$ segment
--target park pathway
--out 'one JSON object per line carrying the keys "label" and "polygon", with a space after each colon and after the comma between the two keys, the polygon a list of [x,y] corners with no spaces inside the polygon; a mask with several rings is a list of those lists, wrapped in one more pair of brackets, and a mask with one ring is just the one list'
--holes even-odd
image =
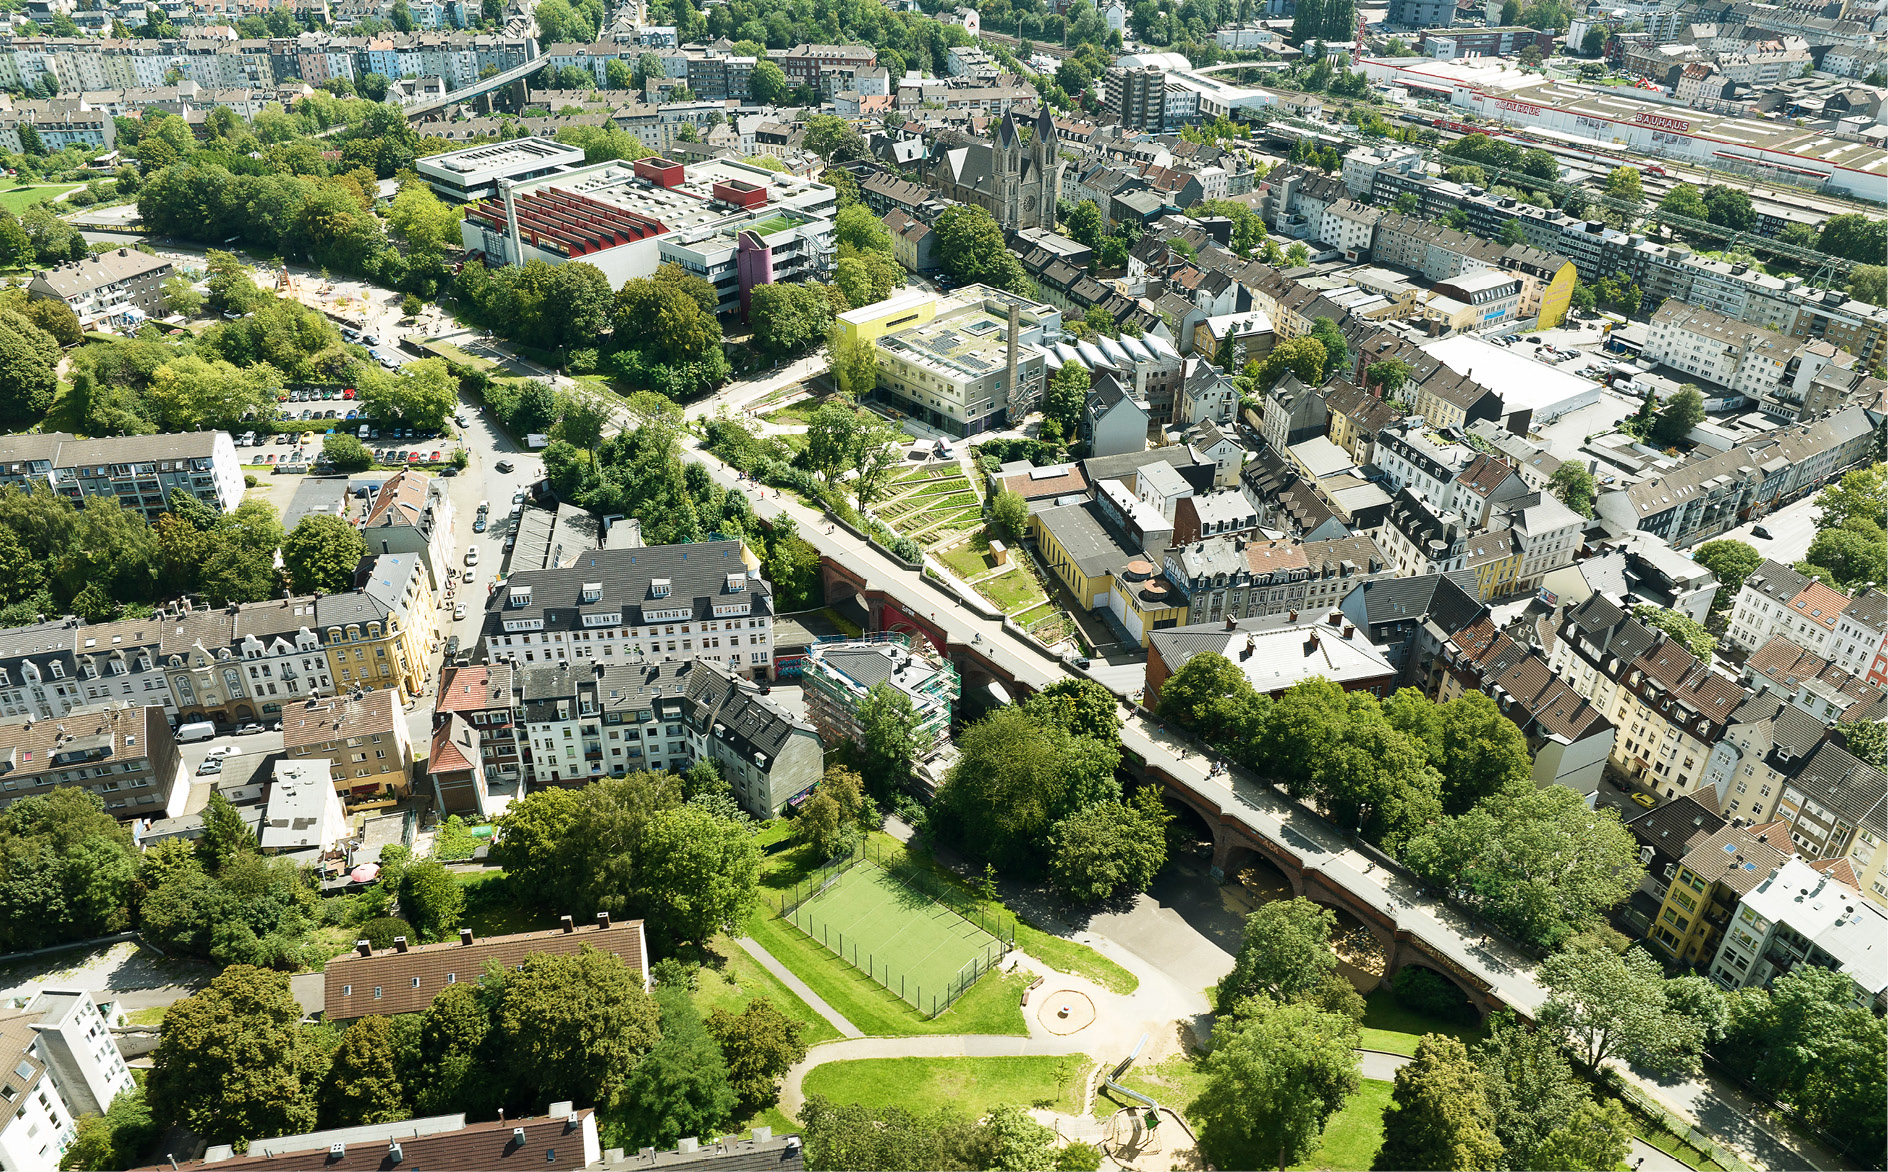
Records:
{"label": "park pathway", "polygon": [[747,953],[824,1018],[847,1039],[860,1039],[864,1037],[863,1032],[817,994],[798,976],[751,938],[741,937],[735,941]]}

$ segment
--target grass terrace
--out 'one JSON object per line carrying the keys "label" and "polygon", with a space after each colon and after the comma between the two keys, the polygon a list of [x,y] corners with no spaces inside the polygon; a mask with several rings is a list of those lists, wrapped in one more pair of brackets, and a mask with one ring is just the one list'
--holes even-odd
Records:
{"label": "grass terrace", "polygon": [[28,207],[36,203],[53,201],[84,184],[45,184],[41,183],[23,187],[18,186],[0,192],[0,206],[17,216]]}
{"label": "grass terrace", "polygon": [[808,1072],[803,1083],[806,1095],[821,1095],[841,1104],[857,1103],[871,1108],[900,1107],[922,1116],[945,1107],[974,1119],[1003,1104],[1045,1108],[1069,1114],[1080,1112],[1086,1060],[1083,1056],[1011,1056],[1007,1057],[866,1059],[823,1064]]}

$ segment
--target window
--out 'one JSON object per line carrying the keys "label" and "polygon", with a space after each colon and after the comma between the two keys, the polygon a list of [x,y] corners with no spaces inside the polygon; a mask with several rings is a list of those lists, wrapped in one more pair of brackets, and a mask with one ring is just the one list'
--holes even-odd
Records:
{"label": "window", "polygon": [[351,984],[344,984],[342,992],[344,996],[351,996]]}
{"label": "window", "polygon": [[381,999],[382,995],[382,987],[376,986],[374,989],[374,995],[375,999]]}

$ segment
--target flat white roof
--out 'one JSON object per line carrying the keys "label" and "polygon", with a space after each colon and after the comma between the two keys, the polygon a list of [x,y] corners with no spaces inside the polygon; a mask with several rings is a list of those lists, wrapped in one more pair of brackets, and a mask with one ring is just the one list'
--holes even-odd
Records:
{"label": "flat white roof", "polygon": [[1501,347],[1471,335],[1460,334],[1423,344],[1420,348],[1458,373],[1472,378],[1500,395],[1507,410],[1527,408],[1537,410],[1595,393],[1598,384],[1540,361],[1523,352],[1522,347]]}

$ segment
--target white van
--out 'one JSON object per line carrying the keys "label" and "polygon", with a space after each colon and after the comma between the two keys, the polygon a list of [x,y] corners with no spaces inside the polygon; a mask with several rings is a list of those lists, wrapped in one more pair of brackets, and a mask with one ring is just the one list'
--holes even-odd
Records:
{"label": "white van", "polygon": [[357,435],[359,440],[366,441],[370,436],[371,430],[369,424],[362,424],[358,429]]}
{"label": "white van", "polygon": [[175,739],[180,742],[192,742],[211,738],[216,735],[215,725],[208,721],[198,721],[181,724],[175,733]]}

